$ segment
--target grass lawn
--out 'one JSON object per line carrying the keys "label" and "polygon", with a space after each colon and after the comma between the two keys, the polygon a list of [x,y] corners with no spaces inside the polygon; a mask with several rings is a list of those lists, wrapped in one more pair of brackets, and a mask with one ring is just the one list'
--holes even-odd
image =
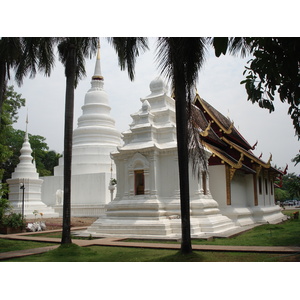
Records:
{"label": "grass lawn", "polygon": [[[73,244],[68,246],[62,246],[56,249],[43,254],[35,255],[16,259],[6,260],[8,261],[49,262],[140,262],[254,262],[271,261],[300,262],[300,254],[288,254],[248,253],[228,252],[194,251],[192,255],[182,255],[176,250],[143,249],[137,248],[115,247],[94,246],[88,247],[80,247]],[[212,241],[202,240],[192,240],[193,244],[235,245],[280,246],[300,246],[300,220],[295,220],[291,219],[283,223],[274,225],[268,224],[256,227],[249,231],[232,238],[217,238]],[[19,241],[0,239],[0,252],[11,251],[39,247],[48,246],[49,244],[37,242]],[[284,213],[288,215],[292,215],[293,211],[285,211]],[[54,233],[58,237],[60,237],[60,233]]]}
{"label": "grass lawn", "polygon": [[13,251],[23,250],[41,247],[53,246],[55,244],[53,243],[36,242],[30,241],[24,241],[16,240],[2,239],[1,237],[0,242],[0,253],[4,252]]}
{"label": "grass lawn", "polygon": [[73,244],[68,246],[61,246],[54,250],[41,254],[7,260],[11,262],[260,262],[267,261],[271,262],[282,261],[300,261],[300,255],[271,254],[263,253],[243,253],[223,252],[195,251],[190,255],[182,255],[176,250],[141,249],[137,248],[109,247],[102,246],[82,247]]}

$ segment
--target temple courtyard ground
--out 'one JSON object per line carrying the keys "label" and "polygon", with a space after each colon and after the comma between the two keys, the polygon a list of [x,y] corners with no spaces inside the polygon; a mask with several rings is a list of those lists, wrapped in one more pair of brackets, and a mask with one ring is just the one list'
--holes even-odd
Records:
{"label": "temple courtyard ground", "polygon": [[[100,250],[104,248],[108,252],[120,251],[124,253],[128,251],[140,251],[144,249],[147,251],[176,250],[177,253],[180,248],[180,242],[163,240],[159,241],[145,240],[140,240],[106,237],[106,238],[78,239],[75,233],[84,230],[96,220],[96,218],[72,218],[71,225],[71,229],[73,237],[72,241],[74,245],[80,246],[83,250],[87,248]],[[226,245],[214,244],[208,240],[205,244],[193,243],[192,247],[195,253],[205,255],[210,253],[223,254],[229,253],[238,255],[242,253],[245,255],[259,254],[266,255],[265,258],[272,257],[283,257],[284,261],[299,261],[300,257],[300,249],[296,232],[292,232],[292,240],[284,245],[259,245],[255,246],[251,245]],[[52,218],[43,220],[47,226],[47,231],[33,233],[29,232],[16,234],[0,235],[0,239],[7,240],[23,242],[34,241],[40,243],[41,247],[33,248],[29,249],[5,252],[2,249],[0,256],[0,261],[8,261],[11,259],[44,253],[59,247],[60,243],[60,237],[62,225],[62,218]],[[269,225],[272,227],[266,227],[263,232],[267,239],[274,240],[279,233],[285,237],[286,233],[283,234],[284,229],[276,225]],[[299,220],[289,220],[291,226],[299,229]],[[251,258],[247,261],[257,261]],[[289,223],[284,222],[284,226]],[[35,220],[26,220],[30,222]],[[233,239],[226,239],[227,241]],[[155,260],[155,254],[153,259]]]}

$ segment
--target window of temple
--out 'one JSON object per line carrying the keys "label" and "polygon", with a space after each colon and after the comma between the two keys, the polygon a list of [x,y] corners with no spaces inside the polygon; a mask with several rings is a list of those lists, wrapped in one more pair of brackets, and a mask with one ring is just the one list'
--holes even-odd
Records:
{"label": "window of temple", "polygon": [[262,194],[262,180],[261,175],[258,180],[259,186],[259,194]]}
{"label": "window of temple", "polygon": [[268,181],[269,180],[265,179],[265,187],[266,195],[268,195]]}
{"label": "window of temple", "polygon": [[135,189],[135,195],[143,195],[145,194],[144,177],[144,170],[136,170],[134,171]]}
{"label": "window of temple", "polygon": [[202,187],[204,195],[207,195],[207,177],[206,172],[202,172]]}

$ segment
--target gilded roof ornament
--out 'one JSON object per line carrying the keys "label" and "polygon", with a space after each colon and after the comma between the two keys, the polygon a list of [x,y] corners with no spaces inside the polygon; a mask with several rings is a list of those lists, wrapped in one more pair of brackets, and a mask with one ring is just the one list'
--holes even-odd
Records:
{"label": "gilded roof ornament", "polygon": [[204,137],[208,136],[209,132],[209,131],[211,128],[211,121],[209,121],[208,125],[204,131],[200,132],[200,135]]}

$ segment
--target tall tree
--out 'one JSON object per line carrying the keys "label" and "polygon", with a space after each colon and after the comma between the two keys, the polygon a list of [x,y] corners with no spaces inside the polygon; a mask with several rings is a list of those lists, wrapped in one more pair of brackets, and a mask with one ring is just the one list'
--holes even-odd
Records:
{"label": "tall tree", "polygon": [[[1,119],[4,97],[6,90],[6,85],[7,79],[10,79],[10,73],[11,69],[15,67],[19,63],[22,52],[22,47],[21,43],[20,38],[16,37],[2,37],[0,40],[0,119]],[[2,125],[0,122],[0,128]]]}
{"label": "tall tree", "polygon": [[[178,38],[171,37],[167,38],[158,38],[158,59],[161,70],[171,80],[175,95],[176,119],[177,141],[179,171],[180,193],[182,236],[181,251],[184,255],[192,252],[190,231],[190,206],[189,183],[189,150],[190,140],[188,130],[188,123],[191,115],[192,102],[198,74],[205,60],[206,42],[206,38],[190,38],[182,37]],[[205,167],[205,159],[203,156],[203,161]]]}
{"label": "tall tree", "polygon": [[72,244],[70,229],[71,225],[71,176],[72,154],[73,125],[74,113],[74,91],[77,86],[79,80],[86,74],[85,69],[85,58],[92,55],[97,49],[98,38],[64,37],[66,38],[59,38],[58,51],[60,60],[65,68],[66,83],[65,106],[65,118],[64,141],[64,185],[63,220],[63,229],[61,243],[64,244]]}

